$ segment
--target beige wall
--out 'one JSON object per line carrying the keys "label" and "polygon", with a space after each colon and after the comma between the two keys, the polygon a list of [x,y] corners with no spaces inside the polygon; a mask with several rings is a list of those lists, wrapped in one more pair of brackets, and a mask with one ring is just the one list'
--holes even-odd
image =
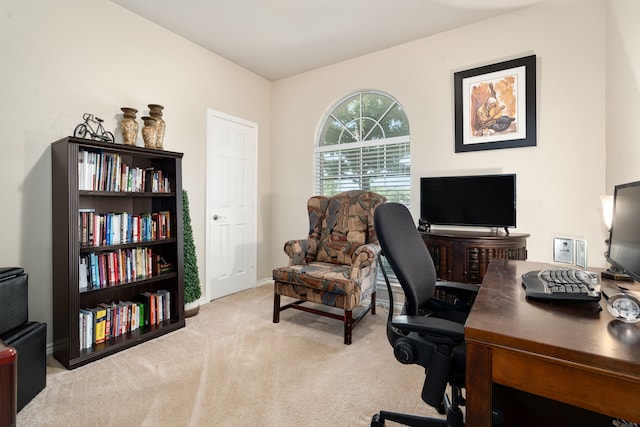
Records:
{"label": "beige wall", "polygon": [[640,16],[640,2],[633,0],[609,0],[607,18],[607,39],[606,50],[607,54],[606,83],[607,103],[606,126],[606,194],[613,194],[614,185],[640,180],[640,28],[637,21]]}
{"label": "beige wall", "polygon": [[[605,230],[601,217],[600,196],[605,190],[605,70],[606,2],[598,0],[551,0],[527,9],[296,76],[276,82],[273,91],[273,160],[272,179],[273,197],[272,262],[276,266],[286,261],[281,246],[286,239],[304,237],[306,229],[305,200],[313,191],[312,153],[319,121],[333,104],[351,92],[363,89],[377,89],[391,94],[403,105],[410,121],[412,146],[412,210],[416,220],[419,214],[418,179],[426,175],[488,173],[516,173],[518,199],[517,232],[531,233],[528,243],[530,261],[552,261],[552,240],[554,236],[575,236],[587,239],[591,266],[605,265],[603,257]],[[538,147],[533,147],[455,154],[454,149],[453,104],[453,73],[459,71],[532,54],[537,55]]]}
{"label": "beige wall", "polygon": [[[139,17],[107,0],[61,0],[57,1],[3,0],[0,4],[0,114],[2,124],[0,130],[2,199],[0,265],[24,267],[30,276],[30,317],[35,320],[46,321],[52,331],[51,228],[51,174],[50,143],[72,133],[75,125],[81,122],[83,112],[91,112],[104,119],[106,127],[117,133],[121,105],[135,107],[146,114],[148,103],[164,104],[166,125],[165,149],[183,152],[183,185],[189,191],[191,212],[201,280],[204,290],[205,242],[205,173],[206,109],[211,108],[257,123],[259,131],[258,195],[261,200],[269,193],[270,171],[271,83],[220,57]],[[263,247],[268,239],[268,207],[262,209],[258,227],[259,246]],[[269,273],[268,256],[258,256],[258,270],[260,277]]]}

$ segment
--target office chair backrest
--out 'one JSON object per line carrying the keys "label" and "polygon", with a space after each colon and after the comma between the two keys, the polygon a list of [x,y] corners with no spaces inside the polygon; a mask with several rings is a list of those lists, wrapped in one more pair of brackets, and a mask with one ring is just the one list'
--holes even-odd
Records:
{"label": "office chair backrest", "polygon": [[418,314],[418,308],[424,305],[434,294],[437,277],[434,265],[429,252],[417,229],[410,212],[405,206],[397,203],[386,203],[379,206],[374,213],[374,221],[376,233],[383,254],[391,266],[403,289],[405,296],[405,314],[412,315]]}

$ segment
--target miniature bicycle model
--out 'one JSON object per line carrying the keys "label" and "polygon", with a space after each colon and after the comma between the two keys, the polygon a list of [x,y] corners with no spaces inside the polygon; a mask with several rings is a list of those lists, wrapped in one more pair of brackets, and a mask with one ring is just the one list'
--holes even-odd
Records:
{"label": "miniature bicycle model", "polygon": [[85,113],[83,116],[84,122],[75,127],[73,135],[74,137],[85,138],[89,139],[87,135],[92,139],[100,141],[113,143],[115,140],[113,133],[105,130],[102,124],[103,120],[89,113]]}

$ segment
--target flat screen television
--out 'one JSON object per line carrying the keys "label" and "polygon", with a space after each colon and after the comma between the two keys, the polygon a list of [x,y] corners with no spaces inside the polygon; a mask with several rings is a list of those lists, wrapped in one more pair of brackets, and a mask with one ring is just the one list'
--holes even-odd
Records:
{"label": "flat screen television", "polygon": [[508,227],[516,227],[516,174],[497,174],[491,175],[457,176],[443,177],[422,177],[420,183],[420,223],[427,226],[427,230],[432,225],[480,226],[502,228],[508,233]]}
{"label": "flat screen television", "polygon": [[615,186],[614,194],[612,224],[609,234],[609,247],[607,255],[607,261],[631,277],[634,281],[640,281],[640,181]]}

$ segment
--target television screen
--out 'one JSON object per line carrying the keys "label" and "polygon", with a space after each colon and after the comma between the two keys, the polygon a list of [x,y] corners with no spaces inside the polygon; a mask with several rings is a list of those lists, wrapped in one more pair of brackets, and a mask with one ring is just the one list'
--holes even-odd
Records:
{"label": "television screen", "polygon": [[515,174],[496,175],[457,176],[449,177],[422,177],[420,184],[420,219],[428,224],[499,227],[516,227],[516,178]]}
{"label": "television screen", "polygon": [[608,262],[621,269],[632,278],[640,282],[640,181],[631,183],[619,185],[615,187],[614,196],[613,216],[609,239],[609,249],[607,257]]}

